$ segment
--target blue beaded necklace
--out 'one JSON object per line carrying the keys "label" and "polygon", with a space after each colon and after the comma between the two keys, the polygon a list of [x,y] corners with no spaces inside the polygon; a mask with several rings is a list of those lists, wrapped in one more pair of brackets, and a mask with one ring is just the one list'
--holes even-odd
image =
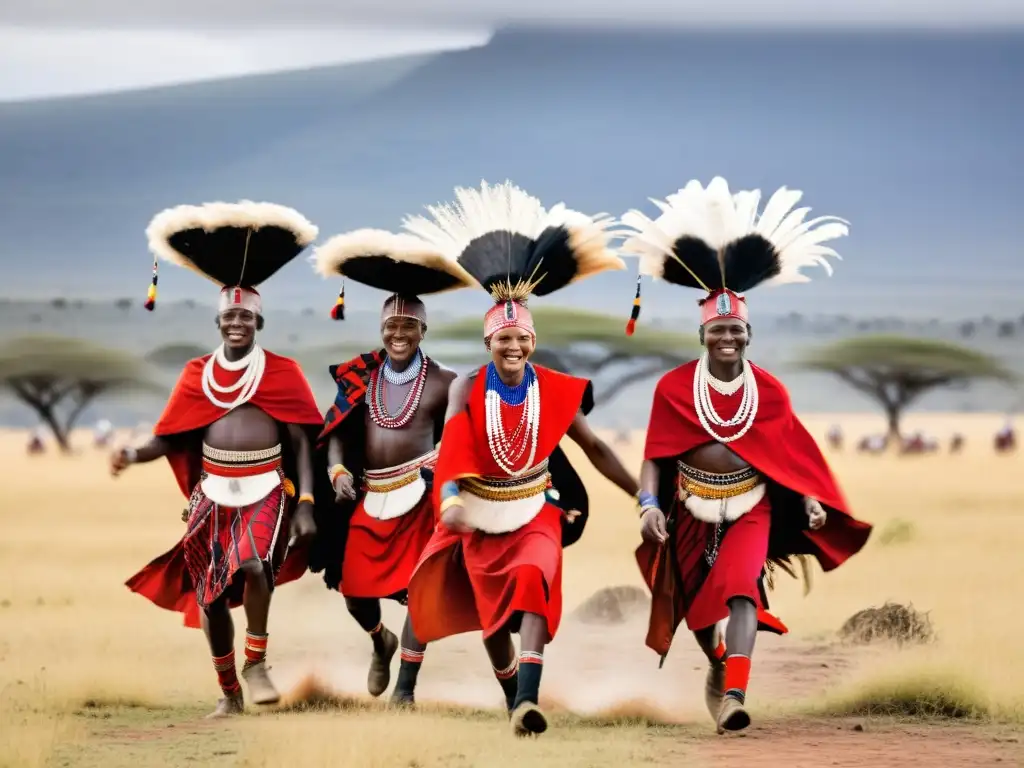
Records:
{"label": "blue beaded necklace", "polygon": [[530,386],[536,378],[535,370],[531,364],[527,363],[523,379],[517,386],[510,387],[503,382],[498,374],[494,361],[487,365],[486,382],[486,390],[495,391],[505,404],[511,406],[518,406],[524,403]]}

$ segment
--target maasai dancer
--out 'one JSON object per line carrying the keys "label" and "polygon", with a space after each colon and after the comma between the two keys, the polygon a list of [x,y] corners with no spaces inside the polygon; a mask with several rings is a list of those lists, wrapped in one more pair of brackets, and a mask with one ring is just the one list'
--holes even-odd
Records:
{"label": "maasai dancer", "polygon": [[[204,628],[223,695],[211,717],[222,717],[243,711],[243,697],[236,673],[233,624],[229,609],[243,604],[246,615],[245,663],[241,672],[255,704],[270,704],[280,699],[265,670],[270,597],[275,585],[296,579],[305,572],[304,545],[315,532],[313,519],[314,483],[310,441],[321,425],[321,416],[306,379],[295,361],[262,350],[254,338],[264,325],[261,296],[255,288],[296,256],[317,236],[317,228],[294,210],[272,204],[240,203],[174,207],[155,216],[146,233],[155,256],[191,269],[221,285],[217,322],[223,342],[212,354],[188,362],[147,444],[118,451],[111,459],[114,476],[130,465],[166,457],[188,502],[183,540],[127,581],[127,586],[164,609],[183,612],[187,626]],[[148,306],[152,308],[156,292],[151,288]]]}
{"label": "maasai dancer", "polygon": [[[824,257],[836,253],[821,243],[847,233],[846,223],[828,216],[804,222],[808,208],[792,210],[802,193],[780,188],[758,217],[759,191],[731,194],[724,179],[715,178],[705,190],[696,180],[659,205],[664,214],[654,221],[633,210],[621,220],[637,232],[623,244],[623,251],[640,255],[640,273],[702,291],[700,336],[704,355],[667,373],[657,384],[647,433],[641,485],[659,500],[642,508],[642,544],[637,551],[638,562],[653,596],[647,645],[665,658],[679,622],[684,620],[709,660],[705,700],[719,731],[744,729],[751,721],[744,704],[756,630],[784,633],[787,628],[767,611],[765,580],[770,588],[774,564],[795,575],[787,558],[797,555],[808,576],[803,555],[813,554],[828,572],[864,547],[872,526],[855,520],[816,443],[796,417],[783,384],[744,357],[750,337],[746,299],[740,294],[762,283],[806,282],[799,269],[810,264],[829,266]],[[719,624],[727,619],[723,643]]]}
{"label": "maasai dancer", "polygon": [[[537,338],[526,300],[529,294],[547,295],[578,279],[625,265],[607,247],[609,220],[591,218],[560,205],[547,212],[536,199],[508,183],[479,190],[459,189],[455,205],[428,208],[435,220],[419,217],[406,221],[406,228],[456,259],[496,301],[486,315],[482,337],[493,360],[486,366],[453,383],[435,474],[435,500],[442,518],[412,578],[409,589],[409,609],[416,636],[425,643],[462,632],[483,630],[484,644],[504,693],[513,730],[517,735],[540,734],[548,724],[537,703],[545,645],[556,635],[561,616],[562,520],[577,507],[561,493],[558,468],[569,464],[563,457],[557,466],[553,460],[562,437],[568,435],[601,473],[634,498],[639,487],[607,445],[593,434],[581,409],[590,396],[591,382],[528,363]],[[510,632],[519,632],[522,647],[517,659]]]}
{"label": "maasai dancer", "polygon": [[[382,623],[380,598],[391,598],[405,605],[410,575],[434,529],[435,518],[431,494],[433,470],[454,372],[425,355],[420,346],[427,331],[426,308],[415,292],[426,294],[471,285],[472,279],[456,262],[434,253],[424,242],[383,231],[366,229],[335,236],[316,249],[316,270],[323,276],[340,275],[391,293],[383,305],[380,322],[382,347],[328,369],[337,384],[337,398],[326,414],[317,447],[327,450],[328,475],[342,507],[318,510],[318,536],[311,555],[310,570],[323,570],[326,584],[344,595],[349,612],[372,639],[373,653],[366,685],[371,696],[380,696],[390,684],[392,659],[399,647],[399,638]],[[414,688],[426,647],[416,639],[407,616],[401,638],[400,670],[391,701],[404,705],[414,704]],[[343,319],[344,287],[332,316]]]}

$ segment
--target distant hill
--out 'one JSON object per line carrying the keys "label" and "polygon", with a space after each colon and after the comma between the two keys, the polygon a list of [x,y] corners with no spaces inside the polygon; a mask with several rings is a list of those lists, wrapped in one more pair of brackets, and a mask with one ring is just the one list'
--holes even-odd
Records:
{"label": "distant hill", "polygon": [[[510,177],[550,203],[562,200],[583,211],[620,213],[675,190],[689,179],[722,174],[735,186],[758,186],[767,193],[783,184],[805,190],[813,211],[850,218],[853,226],[833,279],[814,274],[815,284],[758,291],[754,311],[972,315],[981,310],[1017,315],[1024,262],[1019,256],[1018,206],[1024,195],[1024,99],[1024,35],[664,33],[514,29],[499,33],[483,48],[403,59],[120,94],[0,106],[0,253],[6,294],[142,296],[149,277],[143,228],[158,208],[212,199],[265,198],[296,206],[320,226],[323,237],[355,226],[396,226],[402,214],[449,197],[453,186]],[[269,288],[273,302],[329,307],[336,287],[314,277],[306,263],[294,263]],[[629,275],[606,275],[548,299],[627,313],[633,291]],[[644,317],[668,316],[688,325],[697,317],[690,299],[661,285],[646,294]],[[167,268],[161,282],[161,297],[186,298],[209,288],[187,272]],[[376,309],[380,296],[353,286],[350,301]]]}

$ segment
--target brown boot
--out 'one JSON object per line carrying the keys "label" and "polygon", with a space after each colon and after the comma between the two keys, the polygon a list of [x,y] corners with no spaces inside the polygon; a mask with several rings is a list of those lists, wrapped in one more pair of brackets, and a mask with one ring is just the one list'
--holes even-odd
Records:
{"label": "brown boot", "polygon": [[721,710],[724,693],[725,667],[724,662],[711,662],[709,666],[706,678],[705,689],[705,703],[712,718],[716,720]]}
{"label": "brown boot", "polygon": [[524,700],[511,714],[510,719],[515,736],[522,737],[533,735],[538,735],[546,731],[548,723],[546,717],[538,705]]}
{"label": "brown boot", "polygon": [[717,733],[722,734],[726,731],[741,731],[750,725],[751,720],[742,702],[734,696],[724,696],[717,718]]}
{"label": "brown boot", "polygon": [[214,711],[206,716],[205,719],[220,719],[244,713],[244,704],[241,692],[235,695],[229,696],[220,699]]}
{"label": "brown boot", "polygon": [[391,673],[390,664],[399,647],[399,640],[397,636],[385,627],[380,630],[383,649],[380,654],[374,651],[368,675],[367,687],[371,696],[378,697],[386,691],[390,683]]}
{"label": "brown boot", "polygon": [[280,695],[269,679],[265,660],[251,665],[244,666],[241,675],[248,685],[251,701],[258,705],[265,705],[277,703],[280,699]]}

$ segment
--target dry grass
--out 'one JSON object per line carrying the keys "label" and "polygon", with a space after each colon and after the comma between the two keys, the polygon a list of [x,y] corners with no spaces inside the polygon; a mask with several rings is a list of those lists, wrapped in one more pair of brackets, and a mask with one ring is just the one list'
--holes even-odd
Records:
{"label": "dry grass", "polygon": [[[595,626],[569,620],[570,613],[601,587],[641,586],[632,553],[639,537],[632,504],[588,469],[583,470],[595,503],[586,537],[565,556],[565,627],[548,652],[544,687],[558,727],[537,742],[514,742],[496,709],[500,696],[476,637],[455,638],[430,648],[420,682],[421,701],[436,703],[415,714],[390,712],[362,698],[369,652],[365,638],[345,614],[342,601],[311,576],[277,593],[271,620],[271,661],[278,684],[288,691],[312,674],[322,679],[325,699],[307,710],[247,716],[226,727],[210,727],[198,719],[219,695],[202,636],[122,587],[126,578],[179,537],[182,501],[163,464],[135,468],[115,483],[106,473],[103,458],[87,448],[74,458],[24,456],[24,433],[0,435],[0,457],[9,480],[0,522],[0,765],[175,766],[194,761],[209,765],[334,764],[350,766],[500,766],[508,764],[606,766],[692,762],[692,744],[680,738],[680,728],[710,728],[701,704],[703,672],[684,632],[662,671],[643,643],[644,625],[627,616],[623,624]],[[988,447],[999,417],[921,416],[920,426],[942,435],[959,428],[969,438],[963,455],[904,459],[894,456],[829,455],[857,512],[884,531],[909,525],[898,546],[886,546],[880,535],[857,557],[831,575],[816,574],[814,590],[805,598],[798,583],[781,576],[771,606],[793,630],[789,637],[759,639],[750,697],[755,718],[823,708],[850,714],[979,716],[1024,723],[1024,654],[1015,653],[1024,625],[1020,611],[993,609],[1017,605],[1024,574],[1024,480],[1019,457],[994,457]],[[892,601],[927,611],[939,638],[926,646],[843,648],[836,632],[858,610]],[[850,436],[879,428],[878,421],[855,417],[840,420]],[[630,466],[639,466],[640,437],[622,454]],[[397,627],[403,611],[387,604],[384,619]],[[831,417],[808,420],[814,434],[823,435]],[[984,485],[969,479],[998,478]]]}

